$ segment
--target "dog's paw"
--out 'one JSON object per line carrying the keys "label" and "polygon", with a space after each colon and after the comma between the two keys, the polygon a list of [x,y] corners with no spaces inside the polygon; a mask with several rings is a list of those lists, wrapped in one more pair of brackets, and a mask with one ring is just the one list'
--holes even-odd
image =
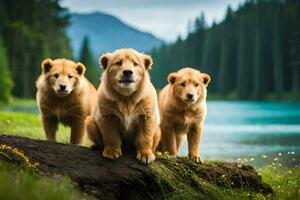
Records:
{"label": "dog's paw", "polygon": [[155,160],[155,156],[151,149],[147,150],[147,149],[145,150],[138,150],[137,152],[137,156],[136,158],[143,164],[149,164]]}
{"label": "dog's paw", "polygon": [[205,163],[203,161],[203,160],[200,155],[196,155],[194,156],[190,155],[189,158],[195,162],[201,164]]}
{"label": "dog's paw", "polygon": [[105,147],[103,153],[103,157],[110,159],[114,159],[113,160],[118,158],[122,155],[121,148],[115,148],[109,147]]}

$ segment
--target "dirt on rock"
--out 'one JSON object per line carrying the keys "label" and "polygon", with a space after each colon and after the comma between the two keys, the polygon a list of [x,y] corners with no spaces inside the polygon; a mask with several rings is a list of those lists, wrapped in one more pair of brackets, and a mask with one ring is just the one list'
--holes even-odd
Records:
{"label": "dirt on rock", "polygon": [[272,188],[263,182],[253,167],[241,165],[237,163],[217,162],[207,162],[201,165],[195,163],[185,158],[168,158],[165,156],[159,156],[154,163],[148,166],[140,164],[136,159],[134,153],[126,153],[118,159],[114,161],[108,160],[102,157],[99,150],[76,145],[57,143],[47,141],[35,140],[23,137],[3,135],[0,134],[0,144],[5,144],[22,150],[30,160],[39,162],[39,167],[38,171],[40,174],[52,177],[65,176],[69,177],[77,188],[83,192],[100,199],[163,199],[174,196],[180,191],[184,191],[188,190],[192,194],[203,198],[211,196],[206,187],[216,189],[225,187],[246,189],[250,191],[259,192],[265,194],[269,194],[273,192]]}

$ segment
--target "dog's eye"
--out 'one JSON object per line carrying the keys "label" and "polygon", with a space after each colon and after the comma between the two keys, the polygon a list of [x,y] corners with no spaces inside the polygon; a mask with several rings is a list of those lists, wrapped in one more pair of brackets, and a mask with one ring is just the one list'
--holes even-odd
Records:
{"label": "dog's eye", "polygon": [[196,82],[195,87],[198,87],[198,83],[197,84]]}
{"label": "dog's eye", "polygon": [[68,77],[69,79],[73,78],[73,76],[69,74]]}
{"label": "dog's eye", "polygon": [[133,62],[134,66],[138,66],[138,63],[134,61]]}
{"label": "dog's eye", "polygon": [[115,63],[117,66],[121,66],[122,65],[122,61],[119,61]]}
{"label": "dog's eye", "polygon": [[185,87],[185,83],[181,83],[180,85],[184,87]]}
{"label": "dog's eye", "polygon": [[54,77],[57,78],[59,77],[59,74],[55,74]]}

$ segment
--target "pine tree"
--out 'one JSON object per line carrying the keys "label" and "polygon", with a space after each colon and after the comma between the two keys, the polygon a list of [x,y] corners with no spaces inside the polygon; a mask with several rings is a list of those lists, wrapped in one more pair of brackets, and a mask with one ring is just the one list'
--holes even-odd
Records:
{"label": "pine tree", "polygon": [[96,66],[90,50],[90,46],[88,37],[84,37],[81,48],[80,52],[80,56],[79,60],[86,66],[86,77],[96,86],[100,85],[99,84],[100,68]]}
{"label": "pine tree", "polygon": [[157,49],[155,54],[154,55],[150,54],[153,56],[154,66],[150,73],[151,73],[151,77],[153,81],[155,86],[159,89],[164,87],[167,82],[167,78],[168,74],[169,73],[176,70],[176,69],[172,64],[170,60],[171,60],[170,48],[165,44],[164,44],[158,49]]}
{"label": "pine tree", "polygon": [[201,65],[203,57],[203,46],[205,38],[206,24],[205,16],[203,11],[197,21],[196,19],[195,25],[196,29],[194,39],[195,45],[191,48],[194,53],[194,57],[192,60],[193,62],[193,66],[196,66],[201,68]]}
{"label": "pine tree", "polygon": [[[40,64],[44,57],[49,57],[53,58],[62,57],[72,57],[68,39],[64,30],[68,24],[68,15],[65,9],[60,7],[59,0],[45,0],[41,1],[31,0],[26,1],[18,0],[4,0],[0,2],[0,30],[3,36],[4,45],[7,50],[7,57],[14,84],[15,86],[12,92],[14,96],[31,98],[36,94],[35,82],[37,77],[40,73]],[[6,11],[6,18],[2,18],[4,13],[3,10]]]}
{"label": "pine tree", "polygon": [[218,93],[219,93],[224,96],[235,89],[236,84],[235,80],[236,76],[236,52],[235,35],[233,19],[233,13],[230,7],[228,7],[226,16],[225,20],[222,25],[222,35],[221,50],[220,67],[218,77]]}
{"label": "pine tree", "polygon": [[278,7],[276,13],[275,12],[274,24],[274,28],[273,35],[274,33],[273,40],[274,40],[273,45],[274,43],[273,50],[273,56],[274,74],[274,78],[275,92],[278,98],[282,97],[284,88],[283,87],[283,78],[284,78],[283,74],[282,47],[282,42],[281,40],[282,38],[280,22],[280,7]]}
{"label": "pine tree", "polygon": [[263,46],[264,41],[263,40],[263,33],[262,14],[263,14],[260,5],[257,5],[255,15],[256,21],[255,19],[256,25],[255,41],[254,58],[254,64],[253,85],[253,97],[256,99],[262,99],[266,94],[265,95],[265,90],[266,84],[264,83],[265,73],[265,63],[264,54],[265,54]]}
{"label": "pine tree", "polygon": [[213,24],[213,26],[205,33],[205,37],[203,49],[203,57],[201,65],[201,70],[206,73],[210,74],[211,77],[213,81],[210,85],[210,91],[214,93],[215,91],[216,93],[216,87],[218,84],[218,72],[220,64],[220,52],[221,54],[220,47],[220,27],[215,24]]}
{"label": "pine tree", "polygon": [[13,83],[11,78],[9,69],[8,68],[8,61],[7,59],[6,50],[3,44],[2,37],[0,37],[0,62],[1,60],[0,67],[0,101],[2,101],[7,102],[11,96],[11,91],[13,87]]}
{"label": "pine tree", "polygon": [[238,98],[242,99],[246,99],[248,96],[247,97],[248,92],[244,89],[247,84],[246,85],[244,76],[245,75],[246,67],[244,60],[245,61],[246,54],[245,47],[246,49],[245,33],[244,16],[242,16],[240,20],[239,27],[238,45],[237,56],[238,57],[237,64],[237,94]]}
{"label": "pine tree", "polygon": [[3,3],[0,1],[0,32],[2,32],[4,27],[6,24],[8,20],[8,17],[5,10]]}
{"label": "pine tree", "polygon": [[[297,11],[295,17],[295,21],[291,35],[289,39],[290,48],[288,54],[289,59],[290,57],[290,61],[289,65],[291,69],[292,76],[291,87],[291,91],[295,93],[299,93],[300,89],[300,11],[299,13],[300,5],[300,1],[296,1],[295,3],[295,7]],[[290,79],[290,75],[288,78]]]}

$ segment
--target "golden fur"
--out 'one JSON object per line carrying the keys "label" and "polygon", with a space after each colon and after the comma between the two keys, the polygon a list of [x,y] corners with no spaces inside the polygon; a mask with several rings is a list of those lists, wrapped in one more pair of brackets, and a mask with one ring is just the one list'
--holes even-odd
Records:
{"label": "golden fur", "polygon": [[[151,162],[155,159],[154,152],[160,138],[159,120],[160,121],[156,91],[150,80],[148,71],[152,65],[152,60],[150,56],[138,52],[132,49],[119,49],[112,53],[107,53],[102,55],[99,60],[104,70],[102,74],[102,79],[98,91],[98,97],[95,111],[91,117],[87,119],[87,131],[90,138],[94,143],[103,147],[103,156],[110,159],[115,159],[122,155],[121,148],[124,139],[132,138],[137,154],[137,159],[142,163],[147,164]],[[125,76],[125,70],[131,72],[130,77]]]}
{"label": "golden fur", "polygon": [[[75,144],[81,143],[85,130],[84,119],[85,121],[86,116],[90,115],[95,106],[96,96],[96,88],[84,77],[85,67],[82,63],[76,63],[70,60],[64,59],[57,59],[53,60],[48,58],[41,63],[42,73],[39,77],[36,83],[37,91],[36,97],[38,106],[41,113],[42,120],[45,133],[48,140],[52,141],[56,141],[56,132],[59,122],[71,127],[71,134],[70,143]],[[61,87],[65,89],[63,91]]]}
{"label": "golden fur", "polygon": [[176,72],[170,73],[168,77],[168,84],[161,91],[159,95],[159,102],[161,121],[162,147],[164,151],[168,151],[172,155],[176,156],[182,143],[187,134],[189,157],[197,162],[203,162],[203,161],[199,153],[199,145],[200,145],[203,126],[207,111],[206,104],[206,95],[207,91],[206,88],[210,80],[210,76],[197,70],[190,68],[184,68]]}

